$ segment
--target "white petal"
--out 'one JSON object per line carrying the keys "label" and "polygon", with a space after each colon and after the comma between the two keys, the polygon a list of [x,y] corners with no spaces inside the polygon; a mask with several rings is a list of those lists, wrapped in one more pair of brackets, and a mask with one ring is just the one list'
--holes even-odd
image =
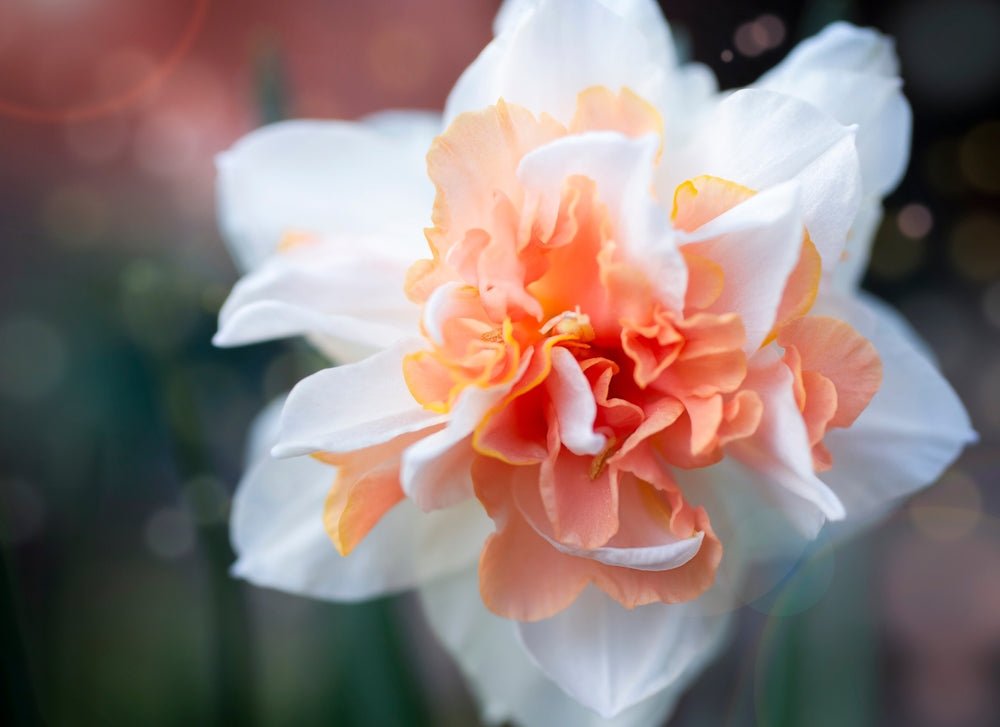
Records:
{"label": "white petal", "polygon": [[646,29],[608,6],[633,5],[642,11],[644,18],[653,18],[652,9],[637,3],[603,2],[599,0],[539,0],[531,7],[513,8],[502,23],[501,32],[459,79],[446,104],[445,120],[448,124],[460,112],[481,109],[496,103],[499,97],[538,113],[545,112],[566,123],[572,117],[578,93],[592,86],[604,86],[614,90],[627,87],[657,105],[661,104],[669,70],[664,58],[665,22],[657,16]]}
{"label": "white petal", "polygon": [[909,106],[901,91],[902,83],[898,76],[898,63],[892,39],[871,29],[862,29],[846,23],[836,23],[798,46],[780,63],[761,78],[757,85],[801,98],[812,103],[842,123],[858,125],[858,150],[866,195],[882,196],[895,187],[905,170],[909,156],[912,116]]}
{"label": "white petal", "polygon": [[830,520],[841,520],[845,515],[844,506],[833,491],[814,473],[811,449],[803,420],[795,400],[792,385],[792,374],[770,346],[751,359],[745,387],[759,393],[764,405],[763,414],[757,431],[751,438],[738,441],[728,447],[728,451],[747,466],[761,474],[763,479],[774,488],[782,488],[814,505]]}
{"label": "white petal", "polygon": [[299,382],[290,393],[281,417],[281,437],[273,452],[277,457],[290,457],[319,451],[337,453],[349,452],[383,443],[403,434],[418,431],[444,421],[445,417],[426,411],[415,401],[404,380],[402,368],[403,356],[422,347],[421,341],[407,340],[362,361],[323,370]]}
{"label": "white petal", "polygon": [[[418,153],[419,144],[397,134],[384,133],[359,123],[341,122],[293,121],[276,124],[254,131],[216,159],[219,173],[217,186],[220,225],[234,257],[243,269],[253,269],[274,252],[282,238],[290,232],[315,234],[324,237],[364,235],[384,242],[383,252],[415,260],[427,251],[421,229],[428,224],[433,200],[433,189],[426,174],[423,156],[432,138],[427,138],[423,153]],[[426,123],[419,127],[428,133]]]}
{"label": "white petal", "polygon": [[473,431],[492,407],[504,397],[525,372],[531,360],[530,349],[520,363],[519,373],[506,383],[485,387],[469,386],[461,393],[447,417],[447,427],[422,439],[406,449],[402,457],[401,482],[404,491],[424,512],[449,507],[472,496],[471,466],[475,454],[471,440]]}
{"label": "white petal", "polygon": [[432,140],[444,130],[442,114],[436,111],[395,109],[376,112],[362,117],[359,122],[365,126],[391,138],[395,141],[406,142],[407,155],[421,159],[425,157]]}
{"label": "white petal", "polygon": [[747,89],[731,94],[712,110],[694,139],[664,163],[664,176],[657,182],[662,199],[672,199],[674,191],[682,181],[706,174],[733,181],[757,191],[793,179],[800,181],[803,216],[808,231],[823,259],[825,269],[831,269],[838,262],[861,199],[859,164],[852,128],[846,127],[810,104],[791,97],[759,89]]}
{"label": "white petal", "polygon": [[651,572],[660,572],[681,567],[696,556],[703,541],[704,533],[699,532],[689,538],[677,539],[662,544],[638,547],[619,547],[605,546],[588,550],[567,545],[558,540],[551,534],[550,529],[533,519],[529,518],[531,526],[556,549],[568,555],[591,559],[607,565]]}
{"label": "white petal", "polygon": [[557,413],[560,438],[564,446],[572,452],[579,455],[595,455],[600,453],[606,445],[606,437],[594,431],[597,409],[591,385],[583,373],[577,360],[569,351],[561,347],[555,347],[552,351],[552,372],[545,382]]}
{"label": "white petal", "polygon": [[546,620],[518,625],[525,648],[543,671],[573,697],[608,719],[666,689],[679,693],[701,670],[717,651],[723,639],[727,618],[723,615],[708,615],[702,612],[697,601],[674,605],[654,604],[627,610],[594,587],[588,587],[569,608]]}
{"label": "white petal", "polygon": [[[675,63],[677,57],[669,27],[658,4],[652,0],[600,0],[601,4],[631,24],[638,31],[644,34],[653,52],[667,63]],[[504,0],[494,22],[494,32],[496,36],[515,29],[517,25],[536,11],[542,0]]]}
{"label": "white petal", "polygon": [[600,201],[607,206],[616,240],[630,258],[642,266],[656,286],[665,304],[682,311],[687,282],[687,268],[678,248],[666,212],[656,204],[650,192],[653,171],[659,140],[652,135],[633,140],[615,132],[592,132],[559,139],[524,155],[517,171],[526,191],[525,209],[537,209],[542,229],[553,229],[565,179],[573,175],[583,175],[595,181]]}
{"label": "white petal", "polygon": [[403,287],[408,264],[374,254],[358,255],[358,248],[364,249],[364,241],[354,241],[355,251],[345,251],[340,243],[308,243],[272,257],[239,281],[220,311],[218,332],[212,342],[220,346],[233,346],[302,334],[308,335],[326,352],[334,354],[342,361],[353,352],[369,353],[386,348],[399,339],[419,333],[419,308],[406,299]]}
{"label": "white petal", "polygon": [[772,187],[748,199],[692,232],[681,236],[681,243],[699,243],[699,253],[720,265],[724,271],[725,286],[721,296],[709,310],[720,313],[735,312],[741,315],[747,338],[744,349],[749,355],[758,349],[773,327],[786,282],[797,264],[802,248],[803,225],[799,182],[792,181]]}
{"label": "white petal", "polygon": [[[439,580],[421,587],[420,593],[425,612],[432,627],[447,649],[457,661],[478,699],[486,722],[496,724],[511,720],[522,727],[549,727],[565,725],[576,727],[644,727],[663,723],[695,674],[687,675],[672,686],[623,712],[612,720],[606,720],[581,705],[548,679],[530,659],[519,641],[515,622],[495,616],[484,607],[480,597],[475,569],[465,574]],[[712,654],[712,645],[703,645],[705,660]]]}
{"label": "white petal", "polygon": [[455,426],[446,428],[420,440],[405,451],[401,473],[401,480],[405,494],[424,512],[451,507],[470,498],[474,492],[471,476],[471,468],[475,455],[471,440],[471,435],[462,428]]}
{"label": "white petal", "polygon": [[860,28],[845,22],[836,22],[828,26],[820,33],[798,44],[780,64],[762,77],[762,82],[784,73],[821,69],[832,69],[865,73],[884,77],[899,76],[899,65],[892,39],[870,28]]}
{"label": "white petal", "polygon": [[857,146],[865,195],[884,196],[896,186],[904,173],[909,159],[912,122],[912,112],[902,92],[902,81],[897,78],[834,70],[811,70],[775,76],[760,87],[794,96],[810,102],[842,123],[857,125]]}
{"label": "white petal", "polygon": [[716,613],[729,611],[732,603],[748,603],[771,591],[792,571],[826,522],[826,517],[814,504],[780,487],[731,456],[710,467],[674,472],[688,502],[706,508],[711,517],[712,528],[726,549],[713,588],[700,598],[705,609]]}
{"label": "white petal", "polygon": [[833,468],[821,476],[844,502],[849,516],[863,516],[869,511],[888,504],[934,482],[967,445],[977,438],[964,407],[949,384],[909,339],[900,329],[900,323],[887,317],[880,309],[862,302],[846,299],[826,299],[818,304],[822,309],[834,311],[876,345],[883,363],[883,384],[868,407],[850,428],[831,431],[824,440],[833,457]]}
{"label": "white petal", "polygon": [[866,197],[862,202],[848,238],[841,260],[823,281],[822,286],[831,286],[833,291],[850,295],[857,290],[868,266],[873,242],[883,215],[882,204],[875,197]]}
{"label": "white petal", "polygon": [[[347,558],[337,554],[323,526],[324,501],[334,480],[335,469],[308,457],[274,460],[264,453],[248,470],[235,495],[231,521],[231,536],[238,558],[232,569],[233,574],[258,585],[323,599],[354,601],[406,589],[473,564],[492,525],[477,503],[427,515],[405,500],[390,511]],[[275,426],[278,412],[272,408],[272,416],[262,415],[255,429],[255,451],[268,447],[275,442],[276,427],[264,422],[267,417]]]}

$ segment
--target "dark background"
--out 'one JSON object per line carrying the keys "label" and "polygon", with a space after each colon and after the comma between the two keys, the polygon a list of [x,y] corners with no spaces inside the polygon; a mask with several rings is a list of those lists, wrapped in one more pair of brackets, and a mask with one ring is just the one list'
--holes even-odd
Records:
{"label": "dark background", "polygon": [[[5,724],[210,724],[467,725],[476,714],[456,672],[428,635],[411,597],[386,599],[358,606],[324,604],[249,587],[228,577],[227,509],[241,471],[245,431],[257,409],[322,363],[301,344],[287,342],[223,351],[210,347],[216,312],[236,276],[214,224],[212,156],[261,123],[286,116],[351,117],[388,107],[440,108],[454,79],[488,40],[496,0],[296,0],[0,0],[0,618],[1,714]],[[737,640],[683,701],[675,723],[683,725],[1000,725],[1000,337],[1000,5],[986,0],[772,3],[672,0],[663,5],[689,55],[713,67],[724,88],[751,82],[800,39],[841,17],[895,34],[915,118],[913,158],[906,178],[890,199],[864,286],[898,306],[927,339],[969,409],[982,438],[942,480],[874,531],[834,553],[823,547],[782,589],[744,608]]]}

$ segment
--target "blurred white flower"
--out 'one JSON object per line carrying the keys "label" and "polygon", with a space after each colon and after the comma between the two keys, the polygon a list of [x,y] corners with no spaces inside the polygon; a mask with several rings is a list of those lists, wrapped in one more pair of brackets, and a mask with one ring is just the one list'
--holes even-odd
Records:
{"label": "blurred white flower", "polygon": [[339,365],[308,378],[260,418],[233,512],[234,572],[250,582],[323,598],[352,601],[417,586],[433,627],[467,675],[488,719],[534,724],[650,724],[662,719],[724,641],[729,612],[747,599],[746,573],[757,562],[802,547],[829,521],[869,522],[901,498],[935,479],[974,436],[962,406],[898,316],[856,290],[885,195],[897,183],[908,161],[910,121],[891,42],[875,32],[837,23],[801,45],[754,87],[721,95],[706,67],[678,64],[669,30],[653,0],[507,0],[496,19],[495,38],[457,82],[442,116],[393,111],[356,122],[286,122],[253,133],[219,159],[220,223],[245,274],[220,313],[219,346],[303,334]]}

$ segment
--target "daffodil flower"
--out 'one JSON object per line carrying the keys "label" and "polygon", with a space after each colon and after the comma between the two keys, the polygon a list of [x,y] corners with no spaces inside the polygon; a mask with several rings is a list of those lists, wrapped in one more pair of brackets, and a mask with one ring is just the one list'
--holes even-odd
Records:
{"label": "daffodil flower", "polygon": [[837,23],[799,47],[754,87],[720,95],[707,68],[680,64],[656,4],[646,0],[508,0],[497,19],[495,38],[459,79],[442,115],[393,111],[356,122],[288,122],[256,131],[219,158],[220,215],[236,259],[247,271],[221,312],[217,344],[235,345],[301,333],[338,364],[300,381],[282,407],[265,412],[252,439],[251,467],[239,489],[233,516],[236,574],[258,584],[329,599],[352,600],[418,587],[430,622],[468,676],[489,720],[513,719],[524,724],[648,724],[662,718],[723,642],[733,606],[746,601],[747,573],[756,562],[814,539],[827,522],[871,522],[900,498],[932,482],[974,436],[962,406],[900,318],[856,289],[884,196],[907,166],[910,122],[891,42],[875,32]]}

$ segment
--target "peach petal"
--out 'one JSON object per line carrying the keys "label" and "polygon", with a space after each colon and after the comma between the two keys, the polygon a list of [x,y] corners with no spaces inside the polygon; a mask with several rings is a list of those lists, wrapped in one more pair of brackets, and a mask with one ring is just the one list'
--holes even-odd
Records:
{"label": "peach petal", "polygon": [[[711,586],[722,555],[722,548],[703,509],[692,509],[689,531],[679,537],[690,537],[700,532],[701,542],[697,553],[677,567],[666,570],[646,570],[609,565],[594,558],[569,555],[554,547],[533,527],[514,497],[513,493],[531,509],[540,505],[530,505],[536,473],[533,468],[506,468],[482,457],[474,466],[477,492],[497,526],[497,532],[487,540],[480,559],[480,592],[487,607],[501,616],[523,621],[535,621],[550,617],[570,605],[588,583],[593,583],[628,608],[655,602],[676,603],[694,599]],[[666,528],[673,530],[670,504],[665,493],[631,479],[626,484],[635,490],[628,495],[627,507],[630,517],[636,521],[636,531],[655,531],[654,542],[662,542]]]}
{"label": "peach petal", "polygon": [[627,88],[623,88],[617,95],[605,87],[596,86],[585,90],[578,95],[576,112],[569,126],[570,133],[579,133],[602,130],[617,131],[633,138],[638,138],[653,132],[662,139],[664,130],[663,119],[655,107]]}
{"label": "peach petal", "polygon": [[607,545],[589,549],[569,546],[555,538],[545,514],[543,505],[534,486],[514,487],[514,500],[522,514],[537,533],[562,553],[595,561],[604,565],[656,572],[670,570],[682,566],[696,556],[704,538],[704,533],[689,529],[676,535],[673,529],[672,508],[665,496],[652,485],[633,479],[628,480],[624,493],[627,501],[623,505],[629,516],[628,526],[613,537]]}
{"label": "peach petal", "polygon": [[627,439],[623,442],[621,447],[609,461],[609,463],[617,463],[627,457],[640,445],[651,437],[661,432],[669,426],[675,423],[684,412],[684,406],[681,401],[669,396],[664,396],[656,399],[649,403],[644,411],[644,420]]}
{"label": "peach petal", "polygon": [[741,349],[746,339],[742,322],[738,315],[732,314],[719,315],[700,313],[686,318],[677,325],[683,334],[685,343],[679,358],[685,360],[705,355],[723,353]]}
{"label": "peach petal", "polygon": [[454,381],[447,370],[430,351],[419,351],[406,356],[403,361],[403,373],[407,386],[414,398],[425,408],[432,411],[443,412],[447,411]]}
{"label": "peach petal", "polygon": [[693,231],[756,194],[753,190],[731,181],[708,175],[703,175],[681,183],[675,190],[671,217],[676,228],[689,232]]}
{"label": "peach petal", "polygon": [[404,497],[399,478],[401,454],[407,446],[425,434],[421,432],[402,436],[382,444],[345,454],[317,453],[314,458],[338,467],[334,483],[325,501],[323,517],[326,530],[340,555],[348,555],[388,511]]}
{"label": "peach petal", "polygon": [[645,388],[655,381],[674,363],[684,343],[684,339],[673,326],[666,322],[644,326],[640,326],[624,321],[621,333],[621,345],[623,350],[633,361],[635,365],[633,374],[636,384],[641,388]]}
{"label": "peach petal", "polygon": [[814,446],[821,441],[838,408],[838,396],[836,388],[832,381],[816,371],[805,371],[802,375],[802,380],[805,393],[804,406],[802,411],[810,443]]}
{"label": "peach petal", "polygon": [[544,309],[551,315],[578,309],[589,317],[598,339],[606,338],[618,325],[608,292],[603,284],[598,260],[606,244],[609,227],[607,210],[597,201],[594,181],[575,175],[565,183],[558,221],[559,238],[546,243],[547,271],[529,284],[528,289],[541,303]]}
{"label": "peach petal", "polygon": [[744,380],[747,368],[746,357],[742,350],[734,350],[686,359],[678,359],[653,385],[656,389],[671,393],[703,397],[707,397],[720,392],[726,393],[735,391]]}
{"label": "peach petal", "polygon": [[802,370],[818,372],[831,381],[836,389],[838,409],[828,424],[832,427],[849,427],[865,408],[881,385],[882,377],[882,365],[876,348],[849,324],[834,318],[818,316],[809,316],[793,321],[782,328],[778,336],[779,345],[786,348],[794,347],[801,358]]}
{"label": "peach petal", "polygon": [[802,249],[798,263],[788,279],[777,313],[774,331],[765,341],[764,345],[773,340],[779,330],[785,323],[807,314],[816,300],[822,275],[822,260],[817,249],[807,233],[803,241]]}
{"label": "peach petal", "polygon": [[[524,358],[527,362],[527,367],[523,360],[516,374],[516,380],[509,392],[500,402],[487,413],[479,427],[485,427],[491,417],[519,397],[544,384],[552,369],[552,351],[557,345],[570,344],[578,340],[578,336],[573,333],[552,335],[535,345],[527,348]],[[508,347],[512,346],[515,342],[509,341]]]}
{"label": "peach petal", "polygon": [[549,427],[549,457],[541,464],[538,485],[545,511],[552,526],[555,538],[569,546],[590,549],[605,545],[618,530],[618,497],[617,486],[606,467],[599,467],[595,474],[593,457],[574,455],[562,449],[557,428]]}
{"label": "peach petal", "polygon": [[481,228],[483,221],[492,219],[497,192],[516,203],[520,201],[522,190],[516,174],[518,164],[526,153],[563,135],[566,129],[547,116],[537,118],[524,108],[501,101],[483,110],[461,114],[432,144],[427,156],[428,172],[437,189],[432,219],[435,228],[428,233],[433,248],[443,255],[470,230]]}
{"label": "peach petal", "polygon": [[550,617],[569,606],[588,584],[584,561],[562,554],[536,533],[514,504],[512,490],[519,481],[537,481],[538,467],[510,467],[486,457],[477,457],[472,470],[477,496],[496,525],[496,532],[487,539],[481,554],[479,564],[480,593],[484,603],[491,611],[503,617],[521,621],[535,621]]}
{"label": "peach petal", "polygon": [[592,358],[581,363],[581,367],[590,382],[598,408],[597,427],[614,431],[633,430],[643,421],[644,415],[642,408],[628,400],[610,395],[610,385],[612,378],[620,371],[616,363],[604,358]]}
{"label": "peach petal", "polygon": [[724,288],[724,272],[721,266],[706,257],[682,249],[682,253],[688,268],[688,286],[685,298],[685,311],[708,309],[720,297]]}
{"label": "peach petal", "polygon": [[753,435],[760,423],[763,412],[763,403],[757,393],[749,390],[740,390],[724,406],[723,421],[718,431],[719,445],[724,446],[730,442],[745,438]]}
{"label": "peach petal", "polygon": [[674,423],[658,436],[653,439],[653,443],[657,451],[669,465],[683,469],[691,469],[708,466],[715,463],[721,459],[721,451],[716,447],[707,452],[694,453],[691,446],[695,436],[691,415],[685,410],[681,416]]}
{"label": "peach petal", "polygon": [[715,444],[718,432],[723,420],[723,403],[721,394],[707,397],[692,397],[684,399],[683,403],[691,422],[691,430],[690,449],[693,456],[698,456],[703,454]]}
{"label": "peach petal", "polygon": [[539,388],[523,394],[489,416],[476,431],[473,446],[479,452],[511,465],[527,465],[541,463],[548,455],[547,439],[549,423],[546,413],[549,401],[544,390]]}

